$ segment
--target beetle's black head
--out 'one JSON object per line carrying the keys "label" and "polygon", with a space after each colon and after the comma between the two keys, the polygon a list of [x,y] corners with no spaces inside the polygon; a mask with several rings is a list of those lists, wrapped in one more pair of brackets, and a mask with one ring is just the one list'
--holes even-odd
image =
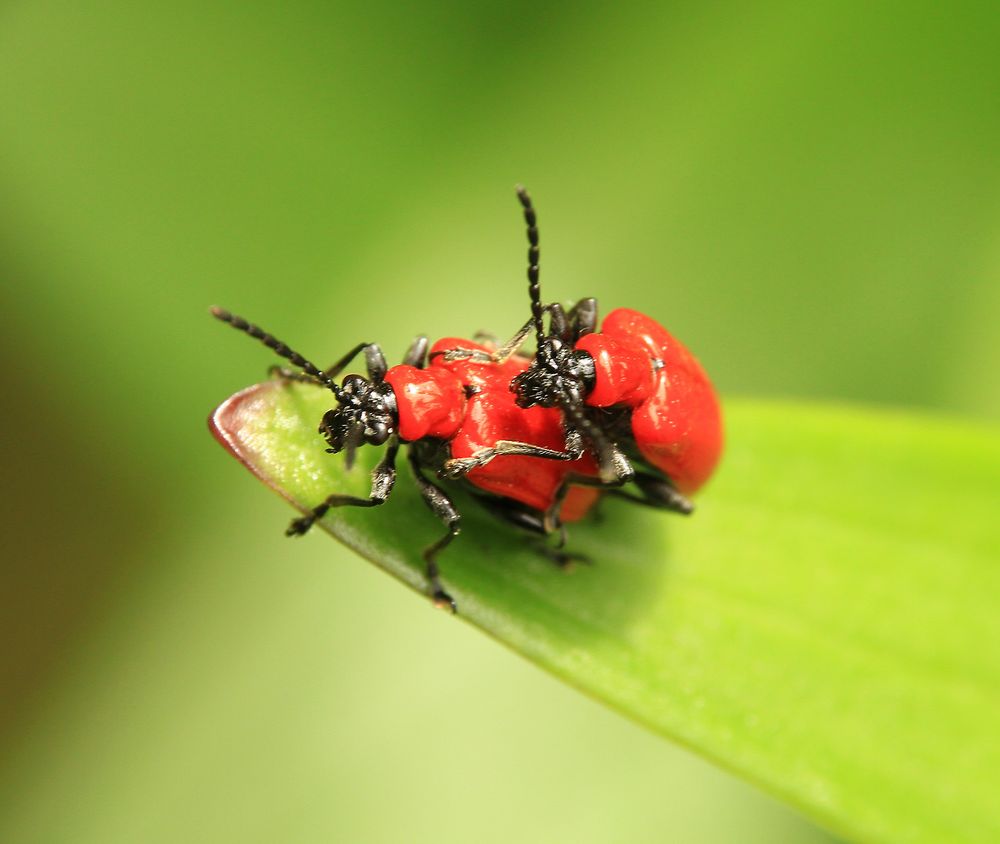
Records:
{"label": "beetle's black head", "polygon": [[346,449],[348,465],[352,464],[354,451],[361,444],[382,445],[398,428],[398,415],[394,393],[390,385],[383,381],[374,383],[359,375],[350,375],[345,377],[337,393],[338,406],[326,412],[319,427],[319,431],[327,441],[329,453],[337,453]]}
{"label": "beetle's black head", "polygon": [[[532,323],[536,339],[536,354],[529,367],[513,379],[510,386],[519,407],[526,408],[536,405],[544,407],[565,407],[569,404],[580,404],[593,382],[593,361],[587,353],[574,351],[562,310],[543,306],[541,299],[539,279],[540,248],[536,214],[530,198],[523,186],[518,186],[517,195],[523,209],[529,245],[527,274]],[[543,322],[543,315],[547,310],[550,315],[550,326],[547,334]],[[559,325],[554,324],[557,312],[560,316]],[[583,300],[590,304],[594,300]]]}
{"label": "beetle's black head", "polygon": [[544,338],[530,366],[524,371],[515,376],[511,383],[511,389],[515,394],[515,401],[519,407],[526,408],[536,405],[544,407],[564,406],[567,401],[580,402],[593,384],[594,371],[592,358],[586,352],[577,351],[557,337],[550,335]]}
{"label": "beetle's black head", "polygon": [[[362,444],[382,445],[398,430],[398,413],[394,394],[390,385],[385,382],[386,367],[384,358],[377,344],[360,343],[329,369],[321,370],[303,356],[257,326],[219,307],[212,307],[211,312],[214,317],[249,335],[301,369],[304,375],[285,373],[286,377],[318,384],[330,390],[337,399],[338,406],[324,414],[319,430],[328,443],[328,451],[335,453],[345,450],[348,467],[352,464],[355,449]],[[339,387],[334,379],[362,349],[366,356],[369,379],[356,375],[348,375]]]}

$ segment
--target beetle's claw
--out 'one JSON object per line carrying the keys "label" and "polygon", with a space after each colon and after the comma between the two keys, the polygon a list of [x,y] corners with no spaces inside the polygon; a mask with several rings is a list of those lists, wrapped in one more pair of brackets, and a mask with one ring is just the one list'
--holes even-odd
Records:
{"label": "beetle's claw", "polygon": [[453,598],[440,588],[433,591],[432,600],[436,608],[441,609],[450,610],[452,614],[457,614],[457,605]]}
{"label": "beetle's claw", "polygon": [[444,462],[441,472],[441,477],[452,479],[458,479],[464,476],[473,468],[477,465],[477,461],[473,458],[453,458]]}
{"label": "beetle's claw", "polygon": [[289,537],[297,536],[301,536],[308,532],[315,520],[311,517],[306,516],[294,519],[286,530],[285,535]]}

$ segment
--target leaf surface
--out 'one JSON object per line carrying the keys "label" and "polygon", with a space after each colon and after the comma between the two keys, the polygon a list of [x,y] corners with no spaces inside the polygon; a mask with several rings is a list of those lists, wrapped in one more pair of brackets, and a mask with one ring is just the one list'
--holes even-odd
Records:
{"label": "leaf surface", "polygon": [[[566,573],[536,553],[530,540],[495,520],[452,483],[445,483],[463,514],[463,533],[440,558],[444,582],[466,620],[593,697],[778,794],[842,835],[866,841],[1000,841],[1000,437],[994,430],[941,419],[846,407],[734,402],[727,407],[728,444],[722,467],[689,520],[608,499],[592,519],[571,528],[569,549],[586,552],[594,561]],[[341,457],[328,455],[315,428],[332,399],[324,389],[270,383],[248,388],[222,404],[210,420],[216,437],[262,480],[303,510],[335,491],[365,496],[378,450],[361,449],[357,468],[347,473]],[[416,590],[425,590],[421,552],[443,529],[421,501],[403,460],[395,492],[384,507],[333,509],[320,526]]]}

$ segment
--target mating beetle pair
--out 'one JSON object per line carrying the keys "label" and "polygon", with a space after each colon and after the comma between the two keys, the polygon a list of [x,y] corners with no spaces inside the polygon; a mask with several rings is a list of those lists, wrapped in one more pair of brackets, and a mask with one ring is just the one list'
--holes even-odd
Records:
{"label": "mating beetle pair", "polygon": [[[361,444],[386,445],[385,454],[373,472],[369,498],[334,493],[288,527],[287,535],[302,535],[333,506],[378,506],[388,499],[396,478],[395,464],[400,447],[405,444],[415,480],[427,505],[446,526],[446,534],[423,551],[430,592],[437,606],[456,607],[441,583],[436,557],[460,533],[460,515],[443,487],[427,477],[464,482],[483,505],[501,518],[531,532],[546,535],[561,530],[564,523],[582,519],[602,493],[615,494],[649,506],[688,514],[693,508],[688,498],[712,473],[722,447],[721,417],[715,392],[695,357],[654,320],[628,308],[611,311],[598,329],[596,299],[582,299],[568,313],[558,304],[542,305],[539,282],[539,242],[535,211],[526,190],[517,188],[528,232],[528,274],[531,317],[507,343],[485,345],[449,337],[430,346],[423,335],[413,342],[402,363],[389,369],[378,344],[359,344],[324,371],[260,328],[217,307],[212,315],[255,338],[298,368],[279,371],[283,378],[322,385],[334,394],[338,405],[325,414],[319,427],[331,453],[345,452],[349,466]],[[338,385],[335,379],[363,351],[369,377],[349,374]],[[532,331],[537,345],[533,359],[517,353]],[[554,550],[550,555],[563,562],[574,556]]]}

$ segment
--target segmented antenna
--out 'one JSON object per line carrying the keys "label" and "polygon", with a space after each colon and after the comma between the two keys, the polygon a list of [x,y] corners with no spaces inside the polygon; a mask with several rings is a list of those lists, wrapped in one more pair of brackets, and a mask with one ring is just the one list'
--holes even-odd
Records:
{"label": "segmented antenna", "polygon": [[257,326],[219,307],[215,306],[210,309],[211,314],[216,318],[247,334],[261,342],[280,356],[288,360],[300,368],[307,374],[315,378],[334,393],[339,399],[341,391],[339,387],[328,374],[321,370],[312,363],[280,341]]}
{"label": "segmented antenna", "polygon": [[518,185],[516,189],[518,198],[523,208],[524,216],[527,227],[527,235],[529,243],[527,276],[529,283],[529,294],[531,301],[532,320],[534,324],[536,337],[537,349],[541,351],[545,337],[542,319],[543,313],[543,308],[540,297],[539,272],[539,260],[540,256],[539,237],[536,214],[529,195],[523,186]]}

